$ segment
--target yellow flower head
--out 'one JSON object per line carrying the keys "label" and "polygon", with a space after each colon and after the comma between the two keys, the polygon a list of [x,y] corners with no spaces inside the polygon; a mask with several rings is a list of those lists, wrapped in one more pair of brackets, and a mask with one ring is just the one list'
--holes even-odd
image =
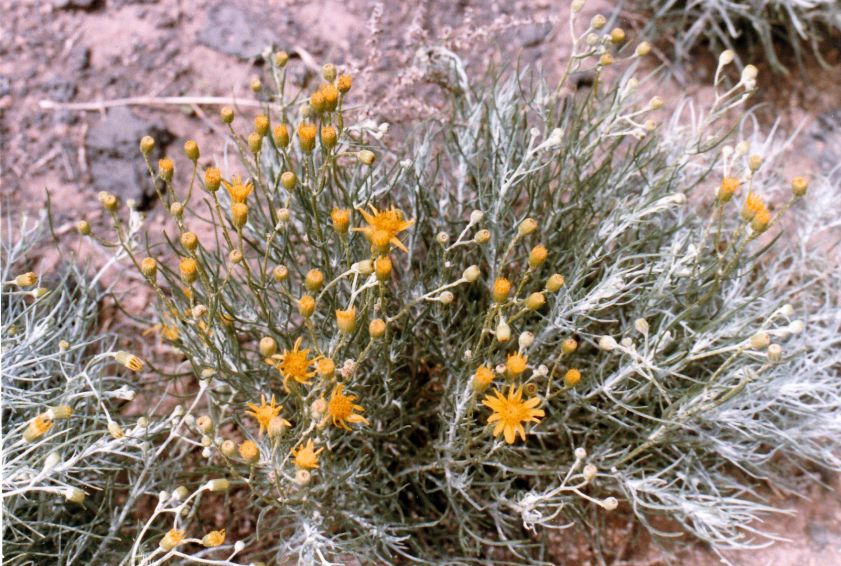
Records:
{"label": "yellow flower head", "polygon": [[718,189],[717,196],[721,202],[728,202],[741,185],[741,181],[739,179],[732,177],[724,177]]}
{"label": "yellow flower head", "polygon": [[313,440],[309,439],[305,444],[303,444],[296,449],[291,450],[291,454],[295,459],[295,465],[300,469],[313,469],[319,467],[318,460],[318,456],[323,451],[323,447],[315,451]]}
{"label": "yellow flower head", "polygon": [[494,379],[494,373],[492,369],[486,366],[479,366],[476,370],[473,379],[473,387],[476,392],[482,392],[487,389]]}
{"label": "yellow flower head", "polygon": [[185,533],[183,530],[172,529],[168,531],[159,544],[160,548],[166,551],[171,550],[181,544],[184,539]]}
{"label": "yellow flower head", "polygon": [[525,430],[522,423],[527,422],[539,422],[539,418],[545,415],[544,410],[535,408],[540,402],[540,398],[536,397],[523,401],[522,397],[523,389],[522,385],[515,389],[515,385],[510,385],[507,399],[498,389],[494,389],[494,397],[490,395],[486,396],[482,403],[494,412],[487,419],[488,424],[496,423],[492,433],[494,437],[504,434],[505,441],[509,444],[514,444],[517,432],[525,442]]}
{"label": "yellow flower head", "polygon": [[378,231],[388,235],[389,242],[405,252],[409,251],[397,237],[399,233],[406,230],[414,224],[414,220],[404,220],[403,212],[393,207],[387,210],[379,211],[372,205],[370,205],[371,213],[359,208],[357,209],[368,224],[368,227],[359,228],[355,228],[354,231],[360,231],[365,235],[368,240],[373,242],[373,235]]}
{"label": "yellow flower head", "polygon": [[508,374],[512,377],[516,377],[522,374],[526,370],[527,366],[528,357],[518,352],[509,355],[506,362],[506,367]]}
{"label": "yellow flower head", "polygon": [[245,440],[239,445],[238,450],[241,457],[245,460],[249,462],[253,462],[258,459],[260,454],[259,449],[253,441],[249,440]]}
{"label": "yellow flower head", "polygon": [[220,530],[212,531],[208,533],[203,537],[201,541],[202,545],[209,548],[221,546],[225,542],[226,536],[226,532],[224,528]]}
{"label": "yellow flower head", "polygon": [[222,179],[222,182],[228,192],[233,203],[245,203],[247,198],[253,190],[253,183],[249,181],[243,184],[241,176],[232,176],[231,181],[229,182]]}
{"label": "yellow flower head", "polygon": [[[262,436],[263,432],[269,428],[269,424],[274,417],[278,416],[282,409],[282,405],[276,405],[275,396],[272,396],[270,404],[266,404],[265,396],[261,394],[261,403],[259,406],[252,403],[248,403],[248,407],[251,411],[246,411],[246,415],[254,418],[259,423],[259,435]],[[291,423],[282,419],[287,426]]]}
{"label": "yellow flower head", "polygon": [[750,221],[758,213],[767,209],[761,197],[759,197],[755,192],[748,192],[741,214],[742,218],[746,221]]}
{"label": "yellow flower head", "polygon": [[353,412],[355,410],[361,412],[365,411],[363,407],[352,402],[358,398],[354,395],[345,395],[343,392],[344,385],[340,383],[335,386],[330,399],[327,405],[327,412],[322,422],[325,422],[327,418],[331,418],[334,425],[349,430],[348,422],[353,424],[358,423],[368,424],[367,419]]}
{"label": "yellow flower head", "polygon": [[313,361],[308,358],[310,349],[299,349],[303,339],[299,337],[295,342],[292,350],[286,350],[281,354],[276,354],[265,360],[269,365],[271,365],[280,372],[283,378],[283,383],[284,389],[288,391],[287,383],[290,378],[301,384],[306,385],[316,372],[310,369]]}
{"label": "yellow flower head", "polygon": [[27,428],[24,432],[23,436],[27,442],[31,442],[41,437],[53,427],[53,420],[47,417],[47,415],[43,414],[35,417],[29,422]]}

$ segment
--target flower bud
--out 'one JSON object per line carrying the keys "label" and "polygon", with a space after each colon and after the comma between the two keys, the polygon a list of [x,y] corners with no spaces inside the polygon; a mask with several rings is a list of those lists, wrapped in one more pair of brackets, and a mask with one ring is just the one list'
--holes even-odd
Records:
{"label": "flower bud", "polygon": [[289,59],[288,53],[285,51],[280,51],[275,54],[274,59],[275,65],[281,68],[285,67]]}
{"label": "flower bud", "polygon": [[317,269],[312,269],[306,273],[304,284],[307,290],[311,292],[315,292],[319,290],[322,286],[325,278],[323,272]]}
{"label": "flower bud", "polygon": [[236,452],[236,444],[231,440],[226,440],[221,443],[220,449],[221,453],[229,458],[234,456]]}
{"label": "flower bud", "polygon": [[386,324],[384,320],[378,318],[372,320],[369,325],[369,334],[372,338],[377,339],[381,338],[385,335],[386,329]]}
{"label": "flower bud", "polygon": [[509,280],[505,278],[499,278],[494,281],[492,292],[492,297],[495,302],[500,303],[504,303],[508,298],[511,288],[511,284]]}
{"label": "flower bud", "polygon": [[252,463],[256,462],[260,456],[260,451],[256,444],[250,440],[246,440],[239,444],[238,450],[240,457],[247,462]]}
{"label": "flower bud", "polygon": [[309,318],[314,313],[315,307],[315,300],[312,296],[308,295],[303,295],[298,301],[298,307],[300,314],[306,318]]}
{"label": "flower bud", "polygon": [[213,421],[211,417],[207,415],[202,415],[196,419],[196,426],[200,432],[206,434],[212,431],[214,425]]}
{"label": "flower bud", "polygon": [[135,372],[140,371],[143,367],[143,361],[137,356],[123,350],[115,352],[114,357],[116,361],[128,369]]}
{"label": "flower bud", "polygon": [[556,273],[549,277],[546,284],[546,290],[552,293],[559,291],[563,287],[565,283],[565,278],[561,275]]}
{"label": "flower bud", "polygon": [[197,247],[199,242],[196,234],[188,231],[183,233],[180,238],[181,243],[184,247],[190,251],[194,251]]}
{"label": "flower bud", "polygon": [[140,150],[143,154],[148,156],[153,150],[155,146],[155,141],[152,137],[147,135],[143,137],[140,141]]}
{"label": "flower bud", "polygon": [[195,140],[188,140],[184,145],[184,150],[186,155],[190,161],[195,162],[199,159],[200,153],[199,146]]}
{"label": "flower bud", "polygon": [[651,51],[651,46],[648,42],[644,41],[637,45],[635,51],[635,55],[639,57],[643,57],[648,55]]}
{"label": "flower bud", "polygon": [[597,30],[604,28],[607,22],[605,17],[601,14],[597,14],[591,18],[590,27]]}
{"label": "flower bud", "polygon": [[338,234],[345,234],[349,231],[350,217],[350,209],[342,209],[334,208],[331,212],[331,220],[334,231]]}
{"label": "flower bud", "polygon": [[74,487],[69,487],[64,491],[64,496],[67,501],[78,504],[82,504],[86,498],[86,494],[78,488]]}
{"label": "flower bud", "polygon": [[533,248],[530,252],[528,262],[530,267],[534,268],[538,268],[546,261],[548,254],[547,250],[543,245],[538,245]]}
{"label": "flower bud", "polygon": [[657,110],[663,107],[664,101],[662,97],[658,96],[654,96],[649,102],[648,107],[652,110]]}
{"label": "flower bud", "polygon": [[564,355],[569,355],[573,353],[577,350],[578,346],[578,342],[573,338],[571,337],[566,339],[562,342],[561,349]]}
{"label": "flower bud", "polygon": [[474,391],[477,393],[482,393],[488,388],[493,381],[494,377],[494,374],[492,370],[486,366],[480,366],[475,371],[472,382]]}
{"label": "flower bud", "polygon": [[606,67],[612,65],[615,61],[613,55],[609,53],[605,53],[600,56],[599,61],[599,66]]}
{"label": "flower bud", "polygon": [[79,220],[76,225],[77,229],[81,235],[86,236],[90,235],[91,231],[91,227],[88,221],[84,220]]}
{"label": "flower bud", "polygon": [[317,133],[316,125],[310,123],[302,122],[297,129],[298,138],[301,149],[304,153],[310,153],[314,150]]}
{"label": "flower bud", "polygon": [[202,537],[201,542],[202,545],[207,548],[212,548],[217,547],[221,545],[225,542],[226,534],[225,528],[220,530],[215,530],[208,533]]}
{"label": "flower bud", "polygon": [[439,295],[438,299],[442,304],[447,305],[451,304],[454,300],[454,296],[452,292],[448,291],[444,291]]}
{"label": "flower bud", "polygon": [[526,300],[526,307],[530,310],[537,311],[545,305],[545,296],[539,292],[535,292],[530,294]]}
{"label": "flower bud", "polygon": [[481,275],[481,271],[477,265],[471,265],[465,270],[463,274],[463,278],[468,282],[472,283],[476,281]]}
{"label": "flower bud", "polygon": [[574,368],[570,368],[564,375],[564,385],[570,388],[574,387],[580,381],[581,375],[579,370]]}
{"label": "flower bud", "polygon": [[255,132],[262,137],[268,133],[270,125],[268,116],[264,115],[257,115],[254,120],[255,128]]}
{"label": "flower bud", "polygon": [[335,128],[331,126],[323,126],[321,129],[321,138],[322,144],[326,150],[330,150],[336,145],[337,141],[337,132]]}
{"label": "flower bud", "polygon": [[295,479],[295,483],[300,486],[305,486],[309,484],[311,480],[311,474],[308,470],[302,469],[296,470]]}
{"label": "flower bud", "polygon": [[770,337],[767,332],[761,331],[753,335],[750,339],[750,346],[754,349],[760,350],[766,348],[770,343]]}
{"label": "flower bud", "polygon": [[13,283],[19,287],[28,287],[34,285],[37,281],[37,275],[33,272],[28,272],[16,276]]}
{"label": "flower bud", "polygon": [[274,439],[280,438],[284,434],[287,429],[289,424],[286,420],[279,416],[275,416],[270,419],[267,429],[267,431],[269,438]]}
{"label": "flower bud", "polygon": [[626,35],[625,31],[621,28],[618,27],[613,29],[610,33],[610,39],[613,44],[619,44],[623,43],[626,39]]}
{"label": "flower bud", "polygon": [[379,256],[375,261],[375,270],[376,276],[379,281],[386,281],[390,278],[392,270],[393,265],[391,259],[387,256]]}
{"label": "flower bud", "polygon": [[182,258],[179,263],[179,270],[181,279],[185,284],[190,285],[197,279],[197,262],[192,258]]}
{"label": "flower bud", "polygon": [[721,67],[728,65],[733,61],[735,57],[735,53],[731,50],[727,49],[720,54],[718,60],[718,65]]}
{"label": "flower bud", "polygon": [[291,171],[285,171],[281,176],[281,184],[288,192],[295,188],[297,180],[295,173]]}
{"label": "flower bud", "polygon": [[258,350],[261,356],[265,358],[271,357],[277,350],[277,344],[273,337],[266,336],[260,339]]}
{"label": "flower bud", "polygon": [[282,282],[287,279],[288,273],[288,268],[283,265],[279,265],[274,267],[272,274],[276,282]]}
{"label": "flower bud", "polygon": [[262,146],[262,137],[259,133],[255,131],[250,133],[247,138],[247,144],[251,153],[256,154],[260,153]]}
{"label": "flower bud", "polygon": [[352,87],[352,77],[347,74],[343,74],[338,77],[337,85],[337,89],[343,94],[347,93]]}
{"label": "flower bud", "polygon": [[231,217],[233,226],[237,229],[244,227],[248,219],[248,204],[236,202],[231,205]]}
{"label": "flower bud", "polygon": [[504,319],[500,319],[496,327],[495,332],[495,336],[497,340],[501,343],[505,343],[509,341],[511,337],[511,330],[509,326]]}
{"label": "flower bud", "polygon": [[228,106],[224,106],[220,111],[220,116],[222,120],[225,124],[231,124],[233,121],[235,116],[233,108]]}
{"label": "flower bud", "polygon": [[279,124],[274,127],[273,132],[273,138],[276,145],[282,148],[287,148],[290,142],[290,137],[288,127],[286,124]]}
{"label": "flower bud", "polygon": [[610,351],[614,350],[617,346],[615,339],[610,336],[605,335],[600,338],[598,342],[598,347],[604,351]]}
{"label": "flower bud", "polygon": [[356,329],[356,308],[352,307],[346,310],[336,310],[336,321],[339,331],[345,334],[350,334]]}
{"label": "flower bud", "polygon": [[791,185],[791,189],[794,196],[799,197],[804,197],[808,189],[809,181],[806,177],[799,176],[792,179]]}
{"label": "flower bud", "polygon": [[183,203],[176,201],[170,205],[170,212],[173,216],[177,218],[181,218],[183,214]]}
{"label": "flower bud", "polygon": [[107,426],[109,433],[112,437],[116,439],[122,439],[125,435],[123,430],[119,424],[113,421],[110,421]]}
{"label": "flower bud", "polygon": [[362,150],[357,153],[357,158],[359,162],[365,165],[370,166],[374,164],[376,156],[372,151],[368,150]]}
{"label": "flower bud", "polygon": [[474,236],[474,242],[480,245],[483,245],[489,241],[491,237],[490,231],[486,229],[483,229],[476,232]]}
{"label": "flower bud", "polygon": [[601,502],[601,506],[607,511],[611,511],[615,510],[618,506],[618,500],[614,497],[608,497]]}
{"label": "flower bud", "polygon": [[518,235],[522,237],[529,235],[536,231],[538,229],[538,225],[537,221],[532,218],[527,218],[519,225],[518,230]]}
{"label": "flower bud", "polygon": [[524,331],[519,335],[518,340],[518,345],[520,350],[524,350],[528,348],[533,344],[535,337],[533,333],[528,331]]}
{"label": "flower bud", "polygon": [[782,359],[782,347],[778,344],[771,344],[768,346],[767,355],[768,361],[772,363],[779,363]]}
{"label": "flower bud", "polygon": [[98,198],[101,204],[104,208],[110,212],[115,212],[118,207],[118,203],[117,199],[114,195],[104,191],[98,193]]}

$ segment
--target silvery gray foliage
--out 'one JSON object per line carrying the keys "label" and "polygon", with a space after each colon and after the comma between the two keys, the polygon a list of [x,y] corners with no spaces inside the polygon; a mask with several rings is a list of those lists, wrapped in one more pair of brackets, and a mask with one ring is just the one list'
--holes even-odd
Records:
{"label": "silvery gray foliage", "polygon": [[663,1],[634,0],[631,4],[634,10],[647,12],[651,19],[647,29],[655,37],[661,37],[673,43],[675,61],[687,61],[694,47],[703,42],[708,42],[713,51],[731,49],[744,56],[757,58],[762,55],[776,71],[786,71],[788,51],[795,55],[800,65],[806,57],[814,56],[823,66],[828,66],[820,53],[838,39],[841,29],[841,5],[834,0],[751,0],[745,1],[723,0],[669,0]]}
{"label": "silvery gray foliage", "polygon": [[[135,396],[136,384],[115,360],[116,335],[98,333],[100,303],[106,292],[97,282],[100,274],[89,278],[73,263],[62,264],[57,273],[41,273],[35,285],[19,286],[11,282],[28,269],[32,251],[44,243],[45,221],[34,222],[24,217],[19,222],[6,219],[2,245],[2,454],[3,551],[8,564],[61,564],[116,563],[125,552],[133,523],[129,512],[149,485],[139,477],[152,442],[159,439],[166,425],[156,422],[143,427],[121,418],[119,409]],[[30,439],[24,438],[30,424],[41,414],[48,429]],[[137,493],[130,494],[129,484],[140,480]]]}

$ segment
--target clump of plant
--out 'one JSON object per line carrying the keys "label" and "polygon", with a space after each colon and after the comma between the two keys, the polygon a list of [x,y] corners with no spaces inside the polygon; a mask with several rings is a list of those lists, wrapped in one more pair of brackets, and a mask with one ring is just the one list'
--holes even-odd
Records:
{"label": "clump of plant", "polygon": [[103,271],[90,278],[72,264],[62,265],[56,274],[39,274],[26,270],[34,247],[42,242],[43,222],[32,224],[25,219],[16,227],[7,222],[2,248],[2,455],[3,548],[9,564],[48,564],[117,563],[128,549],[124,538],[132,532],[134,506],[154,485],[149,482],[167,471],[161,467],[150,477],[146,462],[164,442],[171,425],[163,420],[142,418],[129,420],[120,414],[140,387],[135,376],[145,366],[139,357],[117,348],[116,336],[98,333],[100,302],[107,293],[98,283]]}
{"label": "clump of plant", "polygon": [[[717,549],[751,547],[755,516],[771,509],[756,492],[762,482],[794,491],[797,474],[814,464],[835,468],[841,396],[832,372],[837,369],[835,276],[811,277],[824,264],[797,245],[765,254],[781,233],[793,240],[790,219],[815,179],[782,180],[771,165],[773,152],[732,134],[732,125],[756,85],[757,71],[749,65],[733,80],[725,57],[715,77],[716,96],[709,109],[682,108],[664,122],[660,96],[640,101],[637,62],[651,50],[646,42],[630,46],[624,30],[592,25],[574,35],[574,51],[559,86],[548,86],[532,73],[475,85],[454,55],[442,51],[438,60],[454,71],[450,119],[421,125],[403,148],[391,154],[379,141],[383,130],[352,122],[352,79],[326,64],[318,90],[289,94],[286,86],[287,55],[269,56],[274,83],[261,114],[247,123],[230,107],[219,113],[230,134],[224,160],[206,163],[194,141],[186,142],[187,175],[176,175],[173,159],[146,164],[174,226],[145,249],[124,231],[121,206],[111,194],[99,195],[113,219],[118,243],[155,291],[161,332],[183,356],[200,382],[202,403],[190,406],[180,445],[194,445],[204,462],[182,475],[186,499],[162,497],[131,548],[130,564],[158,564],[174,557],[228,565],[238,552],[251,559],[329,563],[464,560],[551,563],[545,531],[577,526],[594,530],[617,508],[632,513],[656,535],[652,519],[664,515]],[[253,529],[232,545],[220,524],[210,534],[197,518],[212,492],[225,492],[238,502],[237,515],[254,517]],[[566,80],[580,70],[594,73],[593,87],[570,94]],[[148,157],[155,141],[144,137],[140,150]],[[569,19],[574,31],[581,3],[576,2]]]}
{"label": "clump of plant", "polygon": [[748,60],[763,56],[775,71],[787,73],[785,61],[793,56],[801,66],[804,62],[804,56],[812,56],[824,67],[830,67],[820,54],[841,35],[841,5],[834,0],[753,0],[736,2],[728,0],[669,0],[664,2],[636,0],[632,4],[634,10],[644,12],[651,20],[646,30],[672,42],[675,61],[688,61],[696,46],[705,42],[713,52],[729,49]]}

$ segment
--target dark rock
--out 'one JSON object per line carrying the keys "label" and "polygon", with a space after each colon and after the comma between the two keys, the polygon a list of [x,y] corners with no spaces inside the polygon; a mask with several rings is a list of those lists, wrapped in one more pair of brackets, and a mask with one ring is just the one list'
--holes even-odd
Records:
{"label": "dark rock", "polygon": [[203,28],[204,32],[200,34],[200,41],[211,48],[222,53],[244,59],[250,59],[258,56],[268,47],[274,44],[276,37],[271,23],[264,17],[258,15],[247,9],[245,5],[238,5],[234,3],[224,3],[208,10],[207,18]]}
{"label": "dark rock", "polygon": [[108,191],[118,196],[121,200],[134,199],[141,209],[148,208],[155,194],[145,164],[139,151],[139,140],[146,135],[151,135],[156,141],[156,149],[150,157],[154,163],[162,156],[167,145],[172,142],[174,136],[159,123],[149,123],[139,118],[127,108],[114,108],[109,111],[105,118],[91,128],[88,133],[86,147],[94,189],[98,191]]}
{"label": "dark rock", "polygon": [[53,6],[58,9],[72,9],[91,10],[99,7],[100,3],[100,0],[53,0]]}
{"label": "dark rock", "polygon": [[552,29],[551,24],[545,22],[543,23],[535,23],[519,27],[515,33],[516,41],[523,47],[534,47],[543,43],[550,33]]}
{"label": "dark rock", "polygon": [[74,82],[58,76],[53,76],[46,81],[43,85],[43,89],[47,98],[59,102],[67,102],[73,99],[76,93],[76,86]]}
{"label": "dark rock", "polygon": [[75,72],[79,72],[83,71],[89,67],[90,63],[91,49],[82,45],[77,45],[68,53],[67,64],[69,69]]}

